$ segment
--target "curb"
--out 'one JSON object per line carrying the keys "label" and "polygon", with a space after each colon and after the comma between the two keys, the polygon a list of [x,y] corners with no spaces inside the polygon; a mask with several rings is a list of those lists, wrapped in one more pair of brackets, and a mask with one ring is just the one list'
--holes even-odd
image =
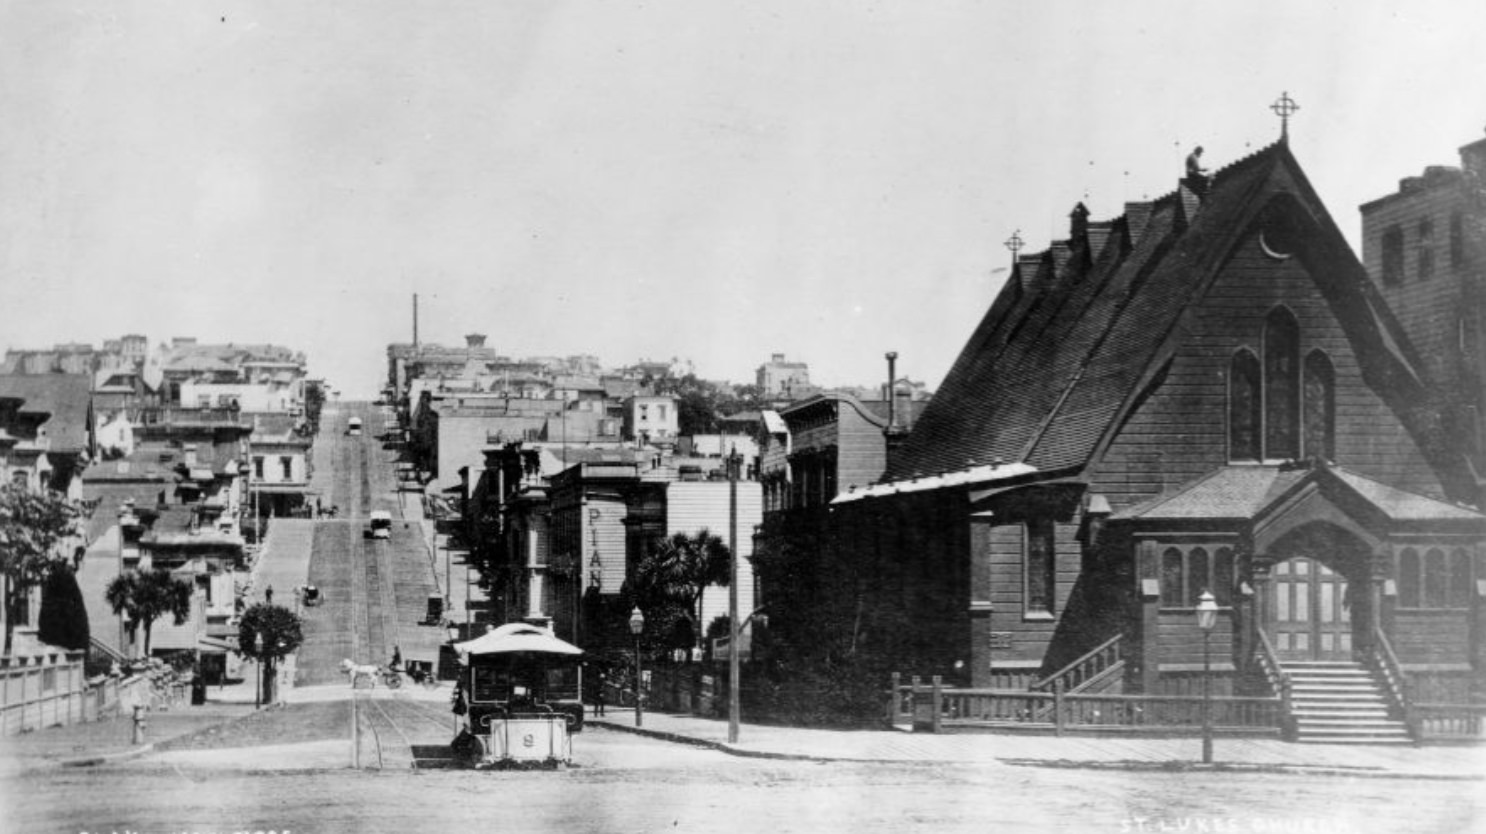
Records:
{"label": "curb", "polygon": [[[1222,763],[1207,764],[1178,760],[1156,761],[1083,761],[1063,759],[1031,759],[997,758],[991,761],[973,763],[1056,769],[1113,770],[1135,772],[1202,773],[1224,773],[1270,775],[1282,774],[1380,779],[1419,779],[1439,781],[1486,781],[1486,775],[1399,771],[1329,765]],[[715,750],[739,757],[779,760],[823,762],[876,763],[905,765],[924,764],[968,764],[954,760],[925,760],[837,757],[745,749],[729,743],[696,738],[676,733],[593,719],[587,719],[589,725],[667,741]]]}
{"label": "curb", "polygon": [[1021,759],[998,759],[998,761],[1011,766],[1057,769],[1110,770],[1180,773],[1228,773],[1268,775],[1281,774],[1380,779],[1416,779],[1442,781],[1486,781],[1486,775],[1384,770],[1374,768],[1300,764],[1220,762],[1209,764],[1178,760],[1156,761],[1096,761]]}
{"label": "curb", "polygon": [[800,754],[783,753],[745,749],[725,742],[712,741],[670,732],[614,723],[590,718],[585,721],[587,725],[666,741],[715,750],[739,757],[780,760],[820,762],[851,761],[867,762],[888,761],[872,759],[849,759]]}
{"label": "curb", "polygon": [[131,759],[152,751],[155,743],[148,743],[139,747],[115,753],[99,754],[91,756],[73,759],[65,759],[58,762],[58,766],[66,768],[97,766],[103,764]]}

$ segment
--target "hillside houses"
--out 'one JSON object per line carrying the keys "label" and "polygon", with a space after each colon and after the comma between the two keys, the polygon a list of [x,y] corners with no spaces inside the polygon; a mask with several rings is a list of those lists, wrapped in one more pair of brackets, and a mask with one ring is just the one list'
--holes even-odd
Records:
{"label": "hillside houses", "polygon": [[249,544],[260,539],[268,518],[305,512],[311,466],[305,361],[303,354],[273,345],[214,345],[179,338],[152,351],[144,336],[128,335],[95,349],[86,345],[59,345],[50,350],[9,350],[4,366],[16,372],[0,374],[0,472],[9,483],[60,492],[84,507],[83,535],[75,562],[96,650],[127,658],[143,649],[127,637],[102,597],[107,584],[125,570],[163,568],[188,581],[194,589],[192,615],[185,624],[157,627],[151,647],[158,654],[184,651],[203,658],[207,675],[215,680],[226,670],[238,594],[247,579]]}

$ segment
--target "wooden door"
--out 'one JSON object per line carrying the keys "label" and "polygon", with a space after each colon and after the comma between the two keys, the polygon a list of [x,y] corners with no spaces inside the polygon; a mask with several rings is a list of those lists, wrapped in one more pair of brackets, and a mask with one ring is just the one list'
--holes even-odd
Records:
{"label": "wooden door", "polygon": [[1268,626],[1271,641],[1281,660],[1304,661],[1348,661],[1352,659],[1352,628],[1350,607],[1347,602],[1345,577],[1317,561],[1307,557],[1297,557],[1275,565],[1272,574],[1271,621]]}

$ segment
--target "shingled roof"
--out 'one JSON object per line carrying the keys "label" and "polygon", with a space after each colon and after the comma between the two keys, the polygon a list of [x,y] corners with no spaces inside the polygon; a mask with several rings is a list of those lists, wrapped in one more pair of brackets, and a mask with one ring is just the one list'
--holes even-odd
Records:
{"label": "shingled roof", "polygon": [[1184,188],[1149,203],[1129,204],[1123,217],[1074,229],[1074,237],[1040,254],[1019,256],[1015,269],[891,464],[884,480],[892,481],[957,472],[970,465],[1017,462],[1044,473],[1077,471],[1091,462],[1179,341],[1185,319],[1237,245],[1278,198],[1305,226],[1309,242],[1334,268],[1339,303],[1350,305],[1347,327],[1370,341],[1394,370],[1409,376],[1416,365],[1396,324],[1374,297],[1375,292],[1285,145],[1276,143],[1217,172],[1200,203]]}
{"label": "shingled roof", "polygon": [[43,423],[53,451],[83,453],[91,451],[89,417],[91,405],[91,376],[76,374],[0,374],[0,396],[24,400],[19,411],[50,414],[49,420]]}

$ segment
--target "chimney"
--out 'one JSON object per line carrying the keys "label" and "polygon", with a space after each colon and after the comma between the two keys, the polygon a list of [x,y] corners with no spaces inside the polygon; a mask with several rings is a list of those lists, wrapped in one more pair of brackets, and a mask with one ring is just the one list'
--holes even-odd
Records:
{"label": "chimney", "polygon": [[1467,173],[1480,177],[1486,174],[1486,139],[1482,139],[1463,146],[1459,150],[1462,166]]}
{"label": "chimney", "polygon": [[889,433],[895,432],[897,428],[896,421],[895,363],[897,356],[896,351],[889,351],[885,355],[888,365],[888,372],[887,387],[885,392],[888,402],[888,424],[885,431]]}
{"label": "chimney", "polygon": [[1087,234],[1089,211],[1083,203],[1079,201],[1070,214],[1070,245],[1075,247],[1084,240]]}
{"label": "chimney", "polygon": [[888,383],[886,393],[889,405],[888,424],[884,431],[887,466],[891,466],[908,433],[907,429],[900,425],[897,416],[896,371],[897,351],[891,351],[885,354],[888,362]]}

